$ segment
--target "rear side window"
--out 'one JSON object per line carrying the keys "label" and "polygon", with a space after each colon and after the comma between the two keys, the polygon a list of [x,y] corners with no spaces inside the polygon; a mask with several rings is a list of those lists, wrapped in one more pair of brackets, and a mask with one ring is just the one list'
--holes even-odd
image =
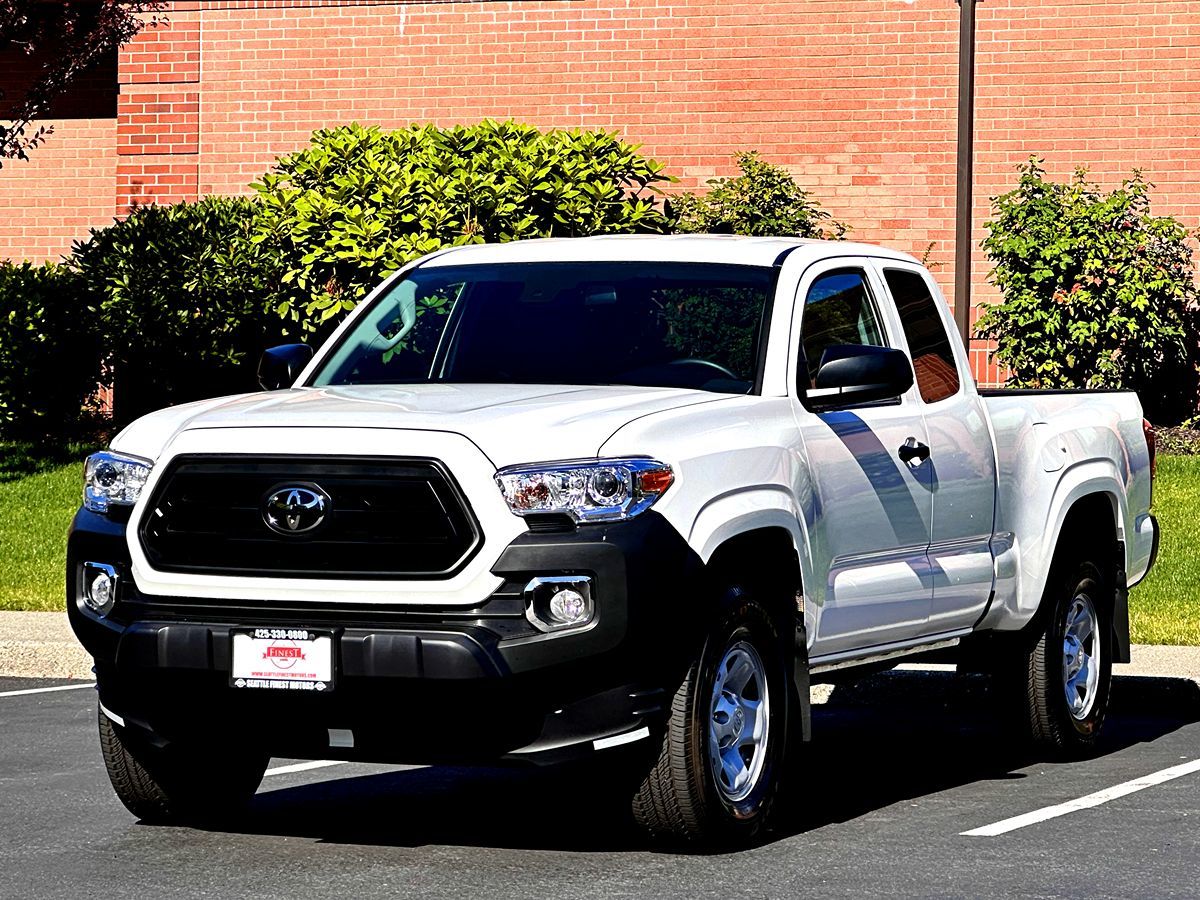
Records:
{"label": "rear side window", "polygon": [[907,270],[887,269],[884,274],[886,282],[895,302],[906,338],[909,345],[918,389],[924,402],[931,403],[950,397],[958,392],[960,385],[959,375],[950,340],[937,304],[924,277],[919,273]]}
{"label": "rear side window", "polygon": [[826,348],[837,345],[865,345],[886,346],[881,327],[872,303],[864,272],[860,269],[843,269],[825,273],[814,280],[806,297],[801,329],[802,344],[808,367],[810,380],[814,380]]}

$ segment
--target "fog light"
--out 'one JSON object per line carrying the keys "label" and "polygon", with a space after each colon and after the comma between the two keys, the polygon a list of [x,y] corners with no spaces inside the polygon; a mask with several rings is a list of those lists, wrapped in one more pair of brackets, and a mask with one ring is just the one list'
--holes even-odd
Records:
{"label": "fog light", "polygon": [[101,610],[107,609],[111,604],[113,597],[113,579],[107,574],[102,572],[95,576],[89,588],[88,593],[90,604],[94,609]]}
{"label": "fog light", "polygon": [[549,604],[549,609],[551,617],[558,622],[564,624],[577,624],[587,619],[589,614],[588,604],[582,594],[569,588],[557,591],[551,598]]}
{"label": "fog light", "polygon": [[550,631],[584,626],[592,620],[594,613],[591,578],[586,576],[545,576],[532,579],[524,590],[527,619],[540,631]]}
{"label": "fog light", "polygon": [[118,577],[115,569],[109,565],[92,562],[85,562],[82,567],[83,597],[85,604],[99,615],[105,615],[110,612],[115,602]]}

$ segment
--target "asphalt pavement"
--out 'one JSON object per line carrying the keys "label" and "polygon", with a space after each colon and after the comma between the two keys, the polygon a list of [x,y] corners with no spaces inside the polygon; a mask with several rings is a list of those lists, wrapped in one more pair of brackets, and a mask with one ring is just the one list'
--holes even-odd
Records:
{"label": "asphalt pavement", "polygon": [[[1093,759],[1053,764],[1029,757],[997,718],[985,679],[906,670],[837,688],[815,712],[815,741],[799,756],[803,787],[762,845],[736,852],[692,855],[649,846],[633,828],[609,768],[596,764],[549,770],[410,768],[342,764],[319,766],[276,759],[250,809],[235,826],[222,831],[141,825],[122,808],[107,783],[97,744],[94,690],[71,682],[0,678],[0,898],[234,897],[271,898],[420,896],[436,898],[717,897],[1200,897],[1200,770],[1200,684],[1184,679],[1119,677],[1103,742]],[[1035,821],[987,837],[962,834],[1036,811]],[[61,684],[68,690],[18,694]]]}

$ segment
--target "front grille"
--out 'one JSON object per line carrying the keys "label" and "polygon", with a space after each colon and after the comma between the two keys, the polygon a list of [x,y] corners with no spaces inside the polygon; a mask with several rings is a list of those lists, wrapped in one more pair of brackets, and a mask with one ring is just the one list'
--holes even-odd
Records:
{"label": "front grille", "polygon": [[[143,548],[153,568],[167,572],[327,578],[449,578],[464,567],[481,543],[480,527],[452,477],[437,460],[400,458],[196,455],[176,457],[160,480],[143,516],[139,533]],[[330,498],[323,522],[305,534],[279,534],[268,527],[264,513],[268,496],[292,485],[316,486]]]}

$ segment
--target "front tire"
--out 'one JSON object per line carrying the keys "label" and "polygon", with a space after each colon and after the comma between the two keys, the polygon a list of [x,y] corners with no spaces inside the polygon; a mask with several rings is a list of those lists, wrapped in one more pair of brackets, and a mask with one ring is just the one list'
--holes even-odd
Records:
{"label": "front tire", "polygon": [[99,737],[106,769],[115,793],[128,810],[139,819],[151,823],[196,823],[215,822],[237,813],[247,805],[261,781],[269,759],[266,755],[253,751],[233,756],[214,747],[186,746],[173,743],[164,747],[155,746],[125,727],[116,724],[102,710],[98,710]]}
{"label": "front tire", "polygon": [[749,841],[764,828],[776,797],[787,743],[788,675],[785,638],[764,604],[735,588],[674,696],[657,760],[638,788],[632,805],[636,822],[654,836],[689,843],[736,845]]}
{"label": "front tire", "polygon": [[1021,659],[1018,676],[1023,716],[1033,744],[1055,755],[1080,756],[1094,748],[1107,713],[1111,683],[1112,648],[1111,631],[1111,593],[1098,565],[1087,561],[1064,567],[1053,573],[1043,602],[1050,604],[1036,643]]}

